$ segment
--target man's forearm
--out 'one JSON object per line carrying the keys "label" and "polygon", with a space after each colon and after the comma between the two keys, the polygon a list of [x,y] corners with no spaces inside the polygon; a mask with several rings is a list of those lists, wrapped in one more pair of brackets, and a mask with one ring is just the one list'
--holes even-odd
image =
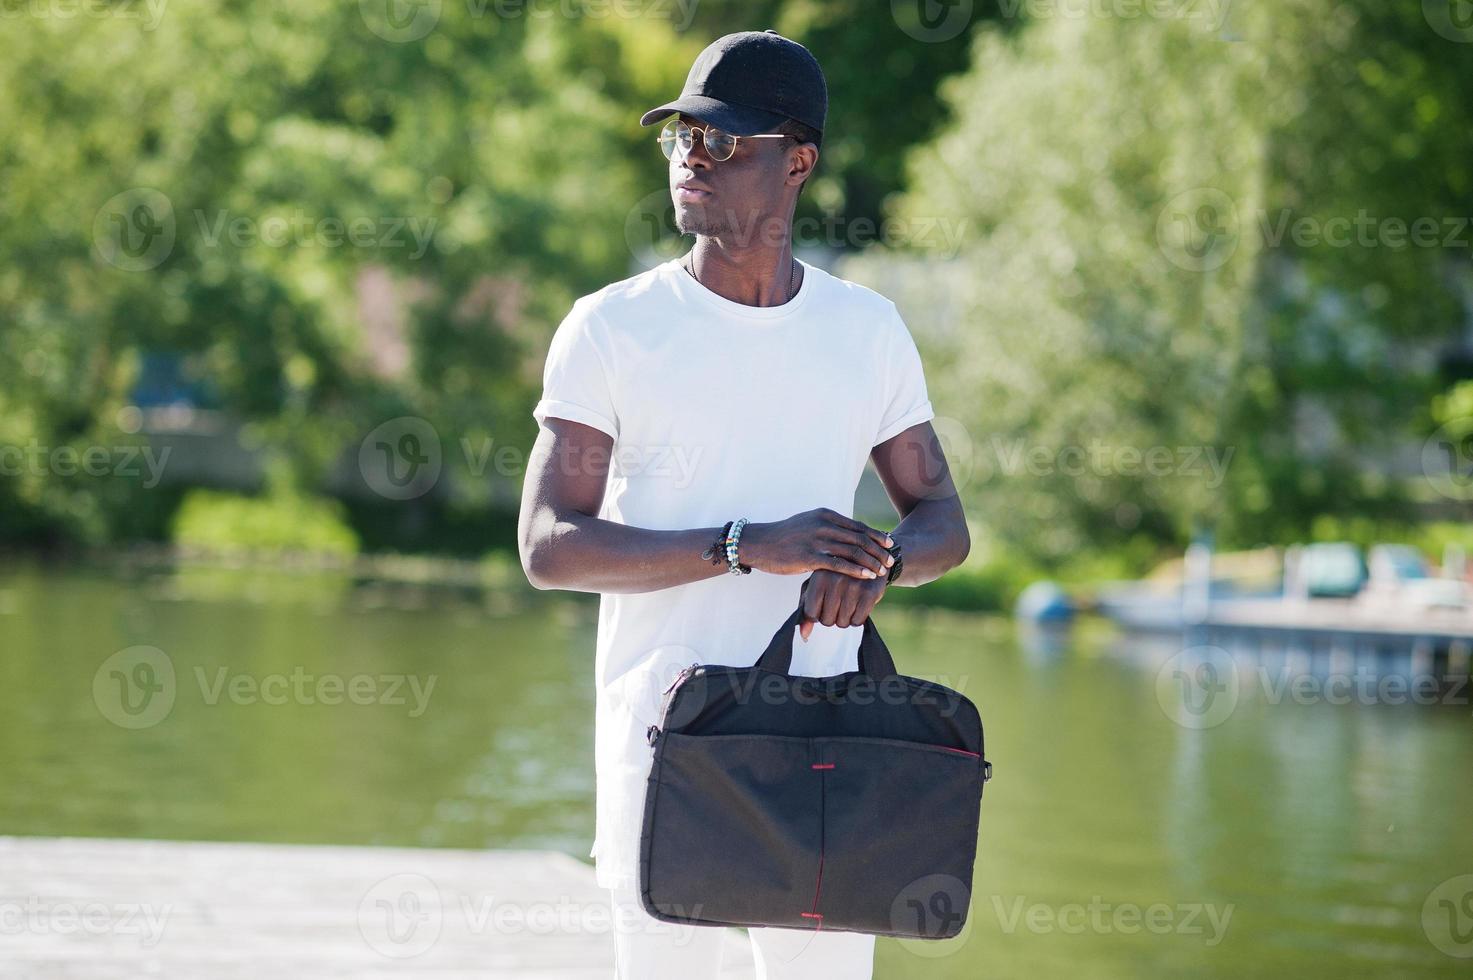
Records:
{"label": "man's forearm", "polygon": [[963,512],[957,497],[953,496],[919,501],[891,532],[893,539],[900,544],[903,567],[893,586],[918,586],[937,579],[963,561],[969,552],[970,540]]}
{"label": "man's forearm", "polygon": [[658,530],[635,527],[578,513],[557,517],[530,556],[526,570],[536,588],[606,593],[636,593],[660,590],[729,573],[724,553],[716,565],[700,555],[720,534],[721,527],[679,530]]}

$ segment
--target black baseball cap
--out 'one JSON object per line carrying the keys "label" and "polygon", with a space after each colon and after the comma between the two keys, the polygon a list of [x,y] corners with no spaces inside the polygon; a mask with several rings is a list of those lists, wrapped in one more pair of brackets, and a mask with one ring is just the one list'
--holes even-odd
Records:
{"label": "black baseball cap", "polygon": [[818,61],[804,46],[769,29],[728,34],[714,41],[696,57],[679,98],[642,114],[640,124],[647,127],[675,113],[687,113],[733,135],[751,135],[769,131],[791,118],[822,132],[828,104],[826,82]]}

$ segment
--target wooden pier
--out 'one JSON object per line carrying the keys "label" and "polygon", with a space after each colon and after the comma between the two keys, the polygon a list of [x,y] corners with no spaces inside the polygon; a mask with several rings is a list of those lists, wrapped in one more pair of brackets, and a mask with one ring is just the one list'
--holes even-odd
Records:
{"label": "wooden pier", "polygon": [[1264,651],[1304,659],[1323,659],[1332,672],[1345,672],[1356,666],[1371,668],[1384,667],[1413,674],[1458,677],[1468,675],[1473,647],[1473,620],[1464,612],[1426,610],[1417,615],[1372,609],[1351,600],[1320,599],[1306,600],[1265,599],[1212,602],[1201,621],[1184,623],[1186,634],[1192,643],[1221,646],[1240,651]]}
{"label": "wooden pier", "polygon": [[[225,980],[430,977],[439,980],[518,978],[537,980],[606,980],[613,975],[613,930],[619,926],[591,867],[561,852],[530,850],[459,850],[0,836],[0,976],[28,980]],[[728,929],[723,980],[753,976],[754,968],[746,932]],[[657,922],[680,938],[697,928]]]}

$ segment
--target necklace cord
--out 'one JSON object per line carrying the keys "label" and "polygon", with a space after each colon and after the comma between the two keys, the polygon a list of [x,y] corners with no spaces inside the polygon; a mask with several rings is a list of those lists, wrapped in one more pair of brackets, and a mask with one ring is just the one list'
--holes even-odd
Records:
{"label": "necklace cord", "polygon": [[[785,302],[790,302],[796,294],[797,286],[796,272],[797,268],[796,258],[790,256],[790,292]],[[689,263],[682,262],[682,267],[700,284],[700,280],[694,268],[693,251],[687,254]]]}

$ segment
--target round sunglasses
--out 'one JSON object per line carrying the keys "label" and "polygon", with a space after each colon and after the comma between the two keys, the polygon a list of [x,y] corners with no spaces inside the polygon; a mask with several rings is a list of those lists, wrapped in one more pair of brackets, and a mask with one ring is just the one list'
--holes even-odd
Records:
{"label": "round sunglasses", "polygon": [[687,157],[694,145],[695,133],[701,133],[704,147],[713,160],[720,162],[730,159],[735,152],[739,141],[743,139],[792,138],[789,134],[759,134],[744,136],[736,136],[712,127],[693,127],[677,119],[671,119],[661,130],[658,139],[662,151],[667,159],[682,161]]}

